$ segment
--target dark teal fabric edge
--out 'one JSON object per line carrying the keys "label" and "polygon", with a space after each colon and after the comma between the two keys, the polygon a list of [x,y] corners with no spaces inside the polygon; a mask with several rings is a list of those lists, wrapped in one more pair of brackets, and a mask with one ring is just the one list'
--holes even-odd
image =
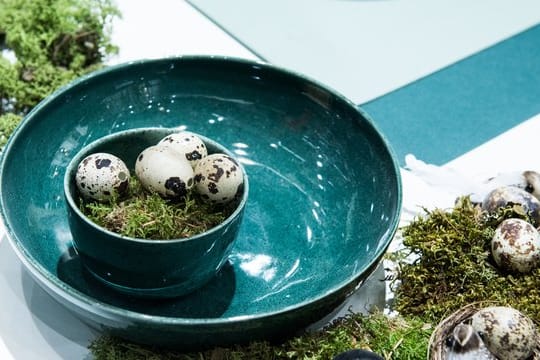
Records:
{"label": "dark teal fabric edge", "polygon": [[373,100],[360,105],[374,120],[397,154],[399,163],[404,166],[404,156],[410,152],[426,162],[441,165],[469,151],[540,112],[540,25],[536,25],[522,32],[429,75]]}

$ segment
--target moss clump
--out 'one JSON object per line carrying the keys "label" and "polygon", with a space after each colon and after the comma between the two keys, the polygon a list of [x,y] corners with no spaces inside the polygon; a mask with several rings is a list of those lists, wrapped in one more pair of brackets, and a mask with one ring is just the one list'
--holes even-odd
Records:
{"label": "moss clump", "polygon": [[18,125],[21,119],[21,116],[12,113],[8,113],[0,116],[0,148],[2,148],[7,142],[10,136]]}
{"label": "moss clump", "polygon": [[425,359],[431,331],[431,326],[416,318],[389,317],[379,312],[366,316],[359,314],[350,314],[337,320],[321,331],[302,334],[278,345],[262,341],[225,348],[217,348],[202,352],[192,353],[160,349],[138,345],[115,338],[105,336],[98,339],[89,346],[95,360],[114,360],[118,359],[133,360],[143,359],[182,360],[244,360],[329,359],[341,352],[355,348],[368,349],[382,355],[386,358],[398,360]]}
{"label": "moss clump", "polygon": [[145,191],[135,176],[130,179],[130,187],[127,195],[124,199],[113,198],[109,203],[90,202],[80,201],[81,211],[97,224],[111,231],[130,237],[148,239],[174,239],[190,237],[208,230],[224,221],[234,210],[233,205],[225,206],[216,206],[203,201],[198,195],[191,191],[181,202],[172,202],[161,197],[157,194]]}
{"label": "moss clump", "polygon": [[402,314],[421,316],[428,321],[438,322],[445,316],[470,303],[481,301],[487,301],[502,305],[515,307],[536,320],[540,321],[540,269],[536,269],[527,274],[507,274],[498,269],[491,256],[490,243],[495,229],[502,220],[511,217],[522,218],[531,222],[521,206],[517,205],[502,209],[497,214],[488,215],[472,203],[469,198],[461,198],[451,211],[435,209],[416,219],[403,229],[404,245],[417,259],[411,263],[401,262],[398,276],[400,283],[396,290],[395,309]]}
{"label": "moss clump", "polygon": [[[99,67],[106,56],[114,54],[117,50],[110,40],[112,19],[120,15],[111,0],[0,0],[0,118],[7,114],[24,115],[40,101],[59,87],[76,78]],[[11,125],[7,127],[3,126],[6,121],[2,121],[0,130],[4,136],[9,136]]]}
{"label": "moss clump", "polygon": [[[425,359],[432,330],[431,324],[437,324],[445,317],[469,304],[481,302],[515,307],[529,316],[536,322],[540,322],[540,268],[528,274],[513,275],[501,272],[495,265],[490,254],[490,242],[495,229],[502,220],[509,218],[520,218],[532,222],[521,206],[516,205],[501,209],[496,214],[488,215],[466,197],[459,199],[452,211],[437,209],[418,217],[402,230],[407,253],[394,257],[399,263],[394,307],[401,315],[393,317],[378,313],[367,316],[352,314],[336,321],[320,332],[302,334],[281,344],[272,344],[265,342],[254,342],[247,345],[213,349],[205,352],[185,353],[147,347],[108,337],[99,338],[89,347],[97,359],[107,360],[122,359],[273,359],[328,359],[345,350],[355,348],[367,348],[389,359]],[[403,261],[411,254],[417,259],[412,262]]]}

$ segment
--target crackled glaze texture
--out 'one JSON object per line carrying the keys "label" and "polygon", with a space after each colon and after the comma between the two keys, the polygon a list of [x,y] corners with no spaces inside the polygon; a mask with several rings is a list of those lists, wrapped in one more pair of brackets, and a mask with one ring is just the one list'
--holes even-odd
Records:
{"label": "crackled glaze texture", "polygon": [[[277,336],[296,330],[322,317],[340,304],[375,267],[387,248],[397,227],[401,203],[399,169],[387,143],[365,114],[353,104],[324,86],[291,72],[265,64],[227,58],[182,57],[130,63],[109,68],[81,79],[42,102],[26,118],[5,149],[1,170],[1,202],[4,219],[12,245],[31,274],[53,297],[91,324],[136,341],[179,346],[200,346]],[[229,261],[215,280],[195,294],[170,302],[149,302],[116,295],[97,284],[81,270],[79,258],[73,250],[62,192],[64,169],[75,152],[97,138],[120,130],[150,126],[174,127],[205,135],[230,149],[243,165],[250,180],[250,194],[241,228]]]}

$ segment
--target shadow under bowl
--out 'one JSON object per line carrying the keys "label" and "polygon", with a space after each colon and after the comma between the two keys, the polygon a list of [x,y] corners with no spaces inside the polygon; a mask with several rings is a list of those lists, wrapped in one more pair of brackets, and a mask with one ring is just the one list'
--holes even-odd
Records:
{"label": "shadow under bowl", "polygon": [[[142,128],[122,131],[101,138],[86,146],[75,155],[67,167],[64,179],[64,192],[67,204],[69,226],[73,237],[74,247],[81,259],[82,263],[89,272],[104,284],[119,292],[141,297],[164,298],[186,295],[209,282],[217,273],[227,260],[239,230],[248,194],[248,181],[244,170],[244,186],[241,195],[230,205],[235,209],[223,222],[207,231],[187,238],[157,240],[128,237],[110,231],[94,223],[80,210],[80,199],[75,180],[78,164],[88,155],[101,152],[113,154],[123,160],[132,174],[137,157],[147,147],[155,145],[166,136],[179,130],[160,128]],[[234,158],[233,154],[224,147],[208,138],[200,136],[210,153],[224,153]]]}
{"label": "shadow under bowl", "polygon": [[[0,168],[0,207],[10,243],[25,267],[37,282],[61,304],[92,326],[133,341],[186,348],[221,345],[286,335],[324,317],[356,290],[379,264],[398,226],[401,206],[401,186],[399,168],[389,145],[367,114],[335,91],[302,75],[265,63],[221,57],[184,57],[137,61],[107,68],[84,77],[51,95],[28,114],[5,147]],[[204,287],[188,295],[163,301],[152,301],[118,294],[99,284],[81,270],[67,219],[63,188],[64,170],[74,154],[96,139],[121,130],[156,126],[185,129],[212,138],[234,153],[249,175],[250,187],[244,217],[226,266]]]}

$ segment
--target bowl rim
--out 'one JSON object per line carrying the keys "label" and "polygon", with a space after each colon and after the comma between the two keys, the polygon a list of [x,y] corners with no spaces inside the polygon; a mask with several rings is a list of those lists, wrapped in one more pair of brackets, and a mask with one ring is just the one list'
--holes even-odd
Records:
{"label": "bowl rim", "polygon": [[152,131],[167,132],[170,134],[182,131],[178,128],[156,127],[141,127],[123,130],[106,135],[97,139],[82,147],[71,159],[66,167],[63,180],[63,185],[64,195],[67,204],[80,220],[89,226],[111,237],[120,242],[125,241],[149,244],[167,244],[171,245],[186,242],[195,241],[201,238],[215,233],[227,226],[238,217],[245,207],[249,196],[249,183],[247,173],[242,165],[228,149],[216,141],[197,133],[189,132],[198,136],[206,145],[210,144],[217,148],[235,161],[241,170],[244,184],[242,195],[234,211],[230,214],[220,223],[205,231],[186,238],[158,239],[148,239],[126,236],[109,230],[97,224],[89,219],[80,209],[72,195],[70,189],[73,182],[72,176],[78,164],[87,155],[92,154],[91,150],[100,145],[108,141],[134,134]]}
{"label": "bowl rim", "polygon": [[10,137],[0,155],[0,189],[3,182],[2,178],[6,175],[4,171],[5,154],[10,152],[13,143],[36,113],[53,101],[59,96],[76,87],[81,86],[95,78],[119,71],[131,66],[140,66],[150,64],[189,61],[201,61],[230,62],[245,66],[254,66],[271,71],[276,71],[290,78],[298,79],[331,93],[337,99],[353,109],[364,119],[366,124],[378,137],[387,152],[395,176],[396,186],[396,204],[395,215],[389,224],[383,236],[388,238],[384,245],[377,248],[375,256],[370,261],[365,263],[363,271],[347,277],[323,293],[319,293],[294,304],[272,311],[260,312],[253,314],[214,318],[197,318],[173,317],[158,315],[151,315],[119,307],[94,298],[62,281],[58,277],[47,270],[31,256],[21,244],[8,219],[5,209],[4,197],[0,195],[0,213],[6,235],[16,254],[44,290],[66,300],[68,304],[62,304],[67,307],[71,304],[106,319],[117,319],[123,321],[127,319],[140,323],[154,324],[158,321],[161,325],[208,326],[213,326],[252,321],[276,316],[304,308],[309,305],[323,300],[329,296],[338,293],[352,283],[362,279],[365,272],[379,262],[383,256],[399,226],[400,215],[402,210],[402,181],[395,151],[373,120],[363,109],[336,90],[302,73],[260,60],[252,60],[243,58],[219,55],[180,55],[154,59],[150,58],[130,61],[109,66],[86,74],[60,87],[49,95],[38,104],[26,115]]}

